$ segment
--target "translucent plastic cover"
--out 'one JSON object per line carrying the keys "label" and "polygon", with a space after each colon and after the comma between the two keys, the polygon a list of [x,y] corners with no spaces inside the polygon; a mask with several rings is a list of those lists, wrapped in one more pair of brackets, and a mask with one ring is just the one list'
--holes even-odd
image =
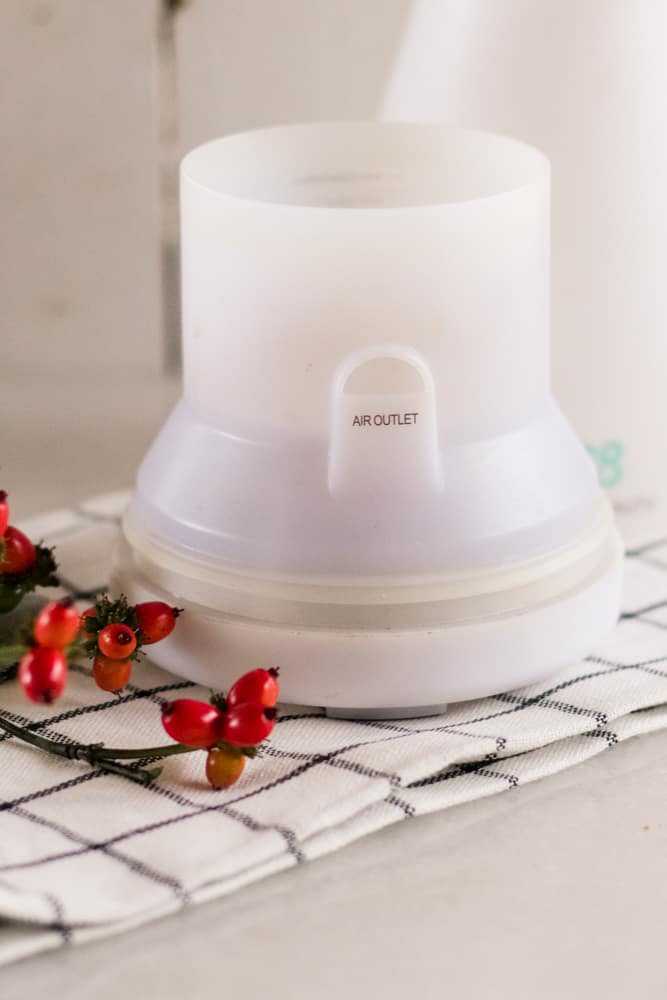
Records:
{"label": "translucent plastic cover", "polygon": [[353,581],[420,578],[531,559],[573,541],[591,520],[597,489],[592,464],[554,403],[549,390],[549,165],[541,153],[513,139],[467,130],[424,125],[350,123],[290,126],[223,138],[191,152],[181,166],[184,397],[141,467],[133,513],[159,541],[237,572],[279,579]]}

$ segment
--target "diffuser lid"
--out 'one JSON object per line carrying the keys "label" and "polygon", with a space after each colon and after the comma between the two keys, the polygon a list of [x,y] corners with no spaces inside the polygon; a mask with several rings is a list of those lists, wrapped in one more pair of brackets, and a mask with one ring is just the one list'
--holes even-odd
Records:
{"label": "diffuser lid", "polygon": [[[369,360],[373,349],[380,359],[387,345],[409,353],[429,373],[437,395],[436,420],[444,442],[501,434],[530,421],[543,406],[549,382],[549,165],[542,153],[515,140],[478,131],[440,126],[357,122],[286,126],[230,136],[203,145],[186,156],[181,167],[181,221],[184,393],[190,407],[205,423],[253,441],[329,436],[331,396],[335,380],[349,360]],[[378,368],[375,390],[392,391]]]}

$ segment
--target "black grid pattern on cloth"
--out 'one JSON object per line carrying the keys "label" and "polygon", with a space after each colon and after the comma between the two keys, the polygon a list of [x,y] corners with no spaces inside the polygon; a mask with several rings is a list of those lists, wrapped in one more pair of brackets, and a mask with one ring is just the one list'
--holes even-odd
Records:
{"label": "black grid pattern on cloth", "polygon": [[[547,683],[450,708],[444,716],[404,721],[347,721],[328,719],[321,710],[296,709],[284,712],[261,760],[249,764],[242,782],[222,794],[211,791],[201,779],[202,760],[170,758],[160,779],[146,788],[80,762],[55,760],[0,733],[0,749],[7,761],[0,784],[0,917],[3,897],[13,900],[7,914],[55,931],[59,944],[85,939],[87,928],[99,923],[109,928],[196,902],[202,893],[223,892],[264,873],[302,862],[377,827],[475,797],[509,789],[611,747],[646,724],[667,725],[667,718],[652,723],[650,710],[667,700],[667,537],[627,552],[628,583],[623,614],[616,635],[593,655]],[[0,713],[59,742],[96,741],[144,745],[162,741],[158,707],[177,690],[202,698],[207,692],[147,664],[137,670],[122,696],[102,696],[90,682],[90,668],[75,667],[63,707],[35,711],[18,696],[11,667],[0,672]],[[87,582],[77,578],[77,538],[99,525],[107,529],[119,519],[104,503],[81,505],[46,540],[57,542],[68,592],[84,601],[105,589],[88,581],[103,581],[108,563],[98,554],[99,565],[86,565]],[[94,900],[120,882],[111,909],[97,915]],[[90,880],[90,902],[74,891],[78,879]]]}

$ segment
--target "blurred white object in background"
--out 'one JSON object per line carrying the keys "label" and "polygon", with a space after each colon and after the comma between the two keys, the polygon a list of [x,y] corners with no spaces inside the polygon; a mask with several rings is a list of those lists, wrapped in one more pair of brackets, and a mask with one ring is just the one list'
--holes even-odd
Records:
{"label": "blurred white object in background", "polygon": [[488,129],[516,136],[543,149],[551,159],[553,180],[553,377],[556,396],[596,459],[601,483],[610,489],[616,506],[627,515],[657,506],[667,495],[667,287],[664,271],[667,228],[667,60],[665,51],[667,4],[660,0],[416,0],[381,112],[384,118],[436,120]]}

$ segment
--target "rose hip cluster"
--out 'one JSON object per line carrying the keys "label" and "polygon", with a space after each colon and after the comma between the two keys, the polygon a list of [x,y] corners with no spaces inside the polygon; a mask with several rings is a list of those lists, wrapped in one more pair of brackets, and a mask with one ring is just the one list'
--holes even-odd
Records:
{"label": "rose hip cluster", "polygon": [[52,703],[62,694],[67,682],[68,670],[65,649],[73,643],[79,631],[80,617],[70,598],[59,602],[51,602],[40,611],[33,624],[33,634],[35,646],[26,653],[20,661],[18,677],[25,694],[32,701],[44,703]]}
{"label": "rose hip cluster", "polygon": [[226,696],[214,695],[209,703],[191,699],[180,699],[164,703],[162,710],[162,722],[165,730],[177,743],[207,750],[206,776],[213,788],[227,788],[236,782],[243,771],[246,757],[255,757],[257,746],[271,734],[276,722],[276,705],[279,696],[278,667],[267,670],[259,668],[243,675],[232,686]]}
{"label": "rose hip cluster", "polygon": [[[246,759],[256,757],[261,743],[271,734],[276,723],[276,705],[279,697],[278,668],[252,670],[239,678],[226,695],[213,693],[209,703],[185,698],[163,704],[162,725],[175,742],[169,746],[110,750],[102,744],[74,744],[65,755],[61,743],[33,733],[31,726],[21,727],[0,715],[0,729],[58,756],[70,756],[146,784],[157,778],[160,768],[145,769],[144,763],[179,754],[206,750],[206,776],[212,788],[227,789],[241,777]],[[129,681],[133,665],[140,657],[142,647],[161,641],[172,633],[181,610],[158,600],[131,605],[122,594],[116,601],[104,595],[80,615],[72,598],[48,602],[26,628],[23,624],[14,642],[3,649],[17,659],[25,651],[18,665],[18,679],[26,696],[34,702],[49,704],[58,699],[66,687],[70,663],[85,653],[93,660],[93,678],[100,689],[117,694]],[[14,611],[23,596],[41,586],[58,586],[53,550],[33,543],[26,535],[9,525],[9,509],[6,491],[0,491],[0,612]],[[124,762],[131,760],[142,761],[142,767],[127,767]]]}
{"label": "rose hip cluster", "polygon": [[120,691],[129,682],[133,664],[138,658],[141,647],[161,641],[173,631],[180,609],[159,601],[144,602],[131,606],[123,596],[114,602],[104,596],[81,614],[84,647],[89,656],[93,656],[93,677],[98,687],[105,691],[114,693]]}
{"label": "rose hip cluster", "polygon": [[32,628],[32,647],[20,660],[18,676],[25,695],[34,702],[51,703],[61,695],[66,685],[68,673],[67,655],[83,651],[94,658],[93,675],[98,687],[108,692],[118,692],[129,682],[132,666],[141,646],[157,642],[169,635],[173,629],[179,610],[161,602],[148,602],[131,607],[123,596],[115,601],[104,597],[80,616],[71,598],[48,603],[37,615]]}

